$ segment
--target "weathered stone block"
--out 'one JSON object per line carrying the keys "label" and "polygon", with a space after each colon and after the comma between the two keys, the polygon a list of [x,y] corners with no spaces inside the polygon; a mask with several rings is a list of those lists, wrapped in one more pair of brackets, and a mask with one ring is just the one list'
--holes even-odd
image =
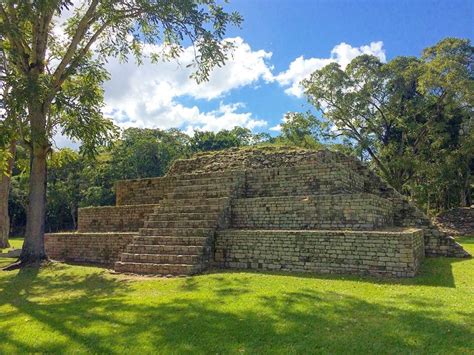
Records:
{"label": "weathered stone block", "polygon": [[[243,268],[254,268],[258,264],[260,269],[272,270],[277,269],[290,269],[294,271],[343,273],[366,274],[382,276],[403,277],[414,276],[417,272],[423,256],[419,251],[423,244],[423,231],[418,229],[394,233],[371,231],[321,231],[261,230],[257,231],[247,230],[231,230],[219,231],[216,237],[215,254],[215,262],[220,267],[243,267],[235,265],[247,265]],[[393,243],[413,246],[410,254],[386,256],[384,252],[382,257],[369,251],[374,241],[381,243],[381,249]],[[297,245],[297,249],[288,249],[283,246],[287,243]],[[348,248],[340,249],[340,244],[347,244]],[[266,243],[267,239],[272,239],[272,243]],[[330,240],[327,244],[320,242]],[[285,262],[290,261],[290,266]]]}

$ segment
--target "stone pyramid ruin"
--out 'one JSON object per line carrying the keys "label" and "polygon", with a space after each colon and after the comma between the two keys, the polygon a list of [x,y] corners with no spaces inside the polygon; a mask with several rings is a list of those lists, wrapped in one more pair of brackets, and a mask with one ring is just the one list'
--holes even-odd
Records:
{"label": "stone pyramid ruin", "polygon": [[451,237],[439,231],[423,213],[356,159],[326,150],[319,151],[273,147],[263,148],[234,149],[197,155],[191,158],[176,161],[164,177],[122,181],[116,182],[116,206],[80,208],[78,232],[50,234],[46,236],[47,253],[51,258],[68,261],[112,265],[117,272],[163,275],[187,275],[199,273],[211,268],[229,268],[324,273],[365,274],[396,277],[411,277],[416,274],[424,256],[469,257],[468,253]]}

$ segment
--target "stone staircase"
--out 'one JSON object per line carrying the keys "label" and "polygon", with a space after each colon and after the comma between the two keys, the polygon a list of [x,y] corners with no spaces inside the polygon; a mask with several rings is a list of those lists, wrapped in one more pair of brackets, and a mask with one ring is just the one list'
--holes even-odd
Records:
{"label": "stone staircase", "polygon": [[187,175],[177,178],[174,189],[165,195],[159,206],[155,207],[154,212],[147,216],[144,222],[144,227],[139,229],[139,233],[127,247],[115,264],[115,271],[120,272],[161,275],[186,275],[198,273],[204,270],[209,266],[213,254],[214,236],[217,228],[224,228],[229,222],[231,197],[238,191],[239,183],[239,175],[230,175],[216,178]]}

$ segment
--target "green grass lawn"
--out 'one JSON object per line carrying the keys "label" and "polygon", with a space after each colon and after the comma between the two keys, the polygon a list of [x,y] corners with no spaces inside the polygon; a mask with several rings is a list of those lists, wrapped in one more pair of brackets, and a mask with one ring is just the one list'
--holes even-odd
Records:
{"label": "green grass lawn", "polygon": [[9,237],[10,248],[2,249],[0,247],[0,252],[5,252],[11,249],[20,248],[22,247],[23,243],[23,238],[21,237],[11,237],[10,239]]}
{"label": "green grass lawn", "polygon": [[[358,277],[238,272],[219,272],[188,278],[163,279],[114,275],[101,268],[53,264],[38,271],[34,269],[10,272],[0,271],[0,353],[40,352],[55,353],[244,353],[445,353],[474,353],[474,259],[429,258],[424,261],[420,276],[413,279],[385,280]],[[474,254],[474,238],[462,238],[462,244]],[[9,262],[0,258],[0,266]]]}

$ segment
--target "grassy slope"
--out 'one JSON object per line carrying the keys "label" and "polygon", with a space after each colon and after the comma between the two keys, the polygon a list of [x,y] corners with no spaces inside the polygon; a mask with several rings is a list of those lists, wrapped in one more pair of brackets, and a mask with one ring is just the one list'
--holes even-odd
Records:
{"label": "grassy slope", "polygon": [[[99,268],[54,264],[40,271],[0,272],[0,353],[21,352],[87,352],[104,353],[132,351],[170,353],[309,353],[327,352],[336,353],[403,353],[412,352],[435,353],[474,353],[474,259],[464,260],[437,258],[425,260],[421,275],[414,279],[396,280],[335,276],[320,276],[227,272],[174,279],[133,278],[110,274]],[[464,238],[462,242],[469,251],[474,254],[474,238]]]}

